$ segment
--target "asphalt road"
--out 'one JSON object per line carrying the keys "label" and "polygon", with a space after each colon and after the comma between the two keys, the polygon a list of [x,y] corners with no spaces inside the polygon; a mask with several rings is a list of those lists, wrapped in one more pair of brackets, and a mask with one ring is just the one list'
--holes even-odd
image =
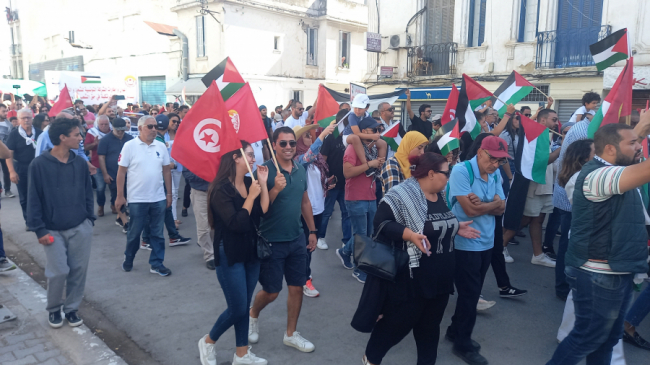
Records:
{"label": "asphalt road", "polygon": [[[128,352],[121,352],[114,339],[105,341],[131,364],[156,363],[168,365],[200,364],[197,347],[198,340],[209,331],[226,304],[214,271],[205,268],[201,250],[196,244],[196,226],[191,208],[189,217],[182,218],[180,233],[193,239],[189,245],[166,249],[165,264],[174,274],[165,278],[149,273],[148,260],[149,251],[140,251],[135,260],[133,272],[125,273],[121,268],[127,236],[114,223],[115,217],[106,206],[108,214],[96,221],[85,295],[86,306],[102,315],[104,330],[125,336],[151,357],[147,361]],[[331,249],[314,251],[312,262],[314,284],[321,294],[319,298],[304,298],[298,330],[317,347],[314,353],[306,354],[283,345],[282,338],[286,325],[286,289],[260,316],[260,342],[253,346],[253,352],[275,364],[293,365],[312,364],[360,364],[369,335],[357,332],[349,326],[363,286],[353,278],[350,271],[343,268],[334,252],[341,242],[340,217],[337,210],[330,223],[326,237]],[[513,286],[530,290],[527,295],[517,299],[500,299],[491,269],[488,273],[483,292],[484,298],[498,302],[493,308],[479,314],[473,337],[482,345],[482,354],[493,364],[543,364],[550,359],[557,345],[556,332],[561,320],[564,303],[554,296],[554,269],[530,265],[532,249],[527,238],[518,246],[511,246],[510,252],[516,262],[507,265]],[[27,254],[42,268],[45,263],[45,255],[32,232],[26,232],[18,199],[2,198],[1,221],[5,239],[23,255]],[[410,335],[388,353],[383,364],[416,364],[416,351],[414,338]],[[218,364],[230,364],[235,347],[234,329],[229,329],[216,344]],[[625,354],[629,365],[647,365],[650,353],[625,344]],[[441,337],[438,364],[465,364],[450,352],[451,344]],[[441,335],[449,324],[455,307],[455,297],[451,296],[441,326]],[[638,331],[650,339],[650,320],[646,320]]]}

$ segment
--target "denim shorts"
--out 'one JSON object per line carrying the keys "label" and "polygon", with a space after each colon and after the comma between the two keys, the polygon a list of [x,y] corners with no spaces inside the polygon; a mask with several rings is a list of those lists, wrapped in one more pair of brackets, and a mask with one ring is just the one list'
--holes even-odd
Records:
{"label": "denim shorts", "polygon": [[288,286],[297,286],[301,287],[306,284],[306,265],[307,255],[306,240],[302,231],[300,235],[296,240],[285,242],[275,242],[271,243],[271,257],[261,261],[259,281],[264,291],[268,293],[279,293],[282,288],[282,281],[283,275]]}

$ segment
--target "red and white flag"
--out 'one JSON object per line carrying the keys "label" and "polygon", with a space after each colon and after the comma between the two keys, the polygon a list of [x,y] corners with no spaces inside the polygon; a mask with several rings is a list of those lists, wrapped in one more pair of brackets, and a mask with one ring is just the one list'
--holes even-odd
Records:
{"label": "red and white flag", "polygon": [[52,117],[56,117],[60,112],[66,109],[73,107],[73,104],[66,84],[60,92],[58,99],[49,111],[48,116]]}

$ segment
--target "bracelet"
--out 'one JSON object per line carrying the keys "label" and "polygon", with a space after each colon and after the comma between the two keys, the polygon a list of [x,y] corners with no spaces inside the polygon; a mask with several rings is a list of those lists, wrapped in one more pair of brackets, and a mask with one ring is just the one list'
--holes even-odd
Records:
{"label": "bracelet", "polygon": [[503,115],[510,117],[511,119],[512,115],[511,113],[510,113],[506,113]]}
{"label": "bracelet", "polygon": [[370,167],[368,162],[367,161],[366,163],[368,167],[369,169]]}

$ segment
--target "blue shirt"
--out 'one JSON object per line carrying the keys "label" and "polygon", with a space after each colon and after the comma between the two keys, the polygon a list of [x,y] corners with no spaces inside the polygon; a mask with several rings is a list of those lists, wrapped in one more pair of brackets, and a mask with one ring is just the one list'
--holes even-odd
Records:
{"label": "blue shirt", "polygon": [[[449,181],[450,188],[449,199],[459,196],[466,196],[471,193],[475,194],[484,202],[493,202],[494,196],[498,194],[501,199],[505,201],[499,169],[493,173],[488,175],[487,181],[481,177],[476,156],[469,161],[473,169],[474,177],[474,183],[470,186],[470,179],[468,170],[463,163],[458,164],[453,168]],[[472,227],[480,231],[480,238],[474,239],[469,239],[456,235],[454,239],[455,243],[455,248],[464,251],[484,251],[493,248],[494,244],[495,216],[489,214],[473,217],[468,217],[459,203],[455,201],[451,209],[460,222],[473,220]]]}
{"label": "blue shirt", "polygon": [[352,111],[347,114],[348,125],[344,128],[344,129],[342,134],[347,136],[348,135],[353,134],[352,127],[353,126],[358,126],[358,124],[361,120],[362,119],[369,116],[370,115],[366,112],[364,117],[360,118],[356,116],[353,111]]}
{"label": "blue shirt", "polygon": [[[53,148],[54,147],[49,136],[49,130],[47,127],[46,130],[41,133],[37,139],[35,155],[37,157],[45,151]],[[81,139],[78,150],[71,149],[72,152],[81,157],[86,161],[90,161],[88,157],[85,153],[84,148],[83,139]]]}
{"label": "blue shirt", "polygon": [[[591,122],[587,119],[586,119],[577,123],[568,131],[564,141],[563,141],[560,154],[557,160],[554,162],[558,168],[557,171],[561,171],[563,158],[568,148],[573,142],[584,139],[587,139],[588,127]],[[554,183],[553,200],[553,205],[558,208],[568,212],[572,212],[572,206],[564,188],[560,186],[557,177]]]}

